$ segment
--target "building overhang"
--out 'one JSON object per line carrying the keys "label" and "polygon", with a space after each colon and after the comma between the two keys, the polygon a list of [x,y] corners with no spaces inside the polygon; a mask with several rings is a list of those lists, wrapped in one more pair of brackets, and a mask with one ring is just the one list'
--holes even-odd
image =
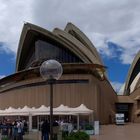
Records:
{"label": "building overhang", "polygon": [[[90,74],[94,76],[98,79],[101,80],[101,81],[106,79],[105,75],[104,74],[106,67],[102,66],[103,65],[93,64],[62,64],[63,70],[63,74]],[[39,77],[40,77],[40,67],[36,67],[26,70],[20,71],[14,74],[13,74],[1,79],[0,82],[0,90],[4,89],[9,86],[25,80],[32,79]],[[102,74],[104,75],[101,75]]]}
{"label": "building overhang", "polygon": [[118,105],[119,103],[126,104],[126,103],[129,104],[133,104],[134,102],[130,97],[130,96],[119,95],[116,102]]}
{"label": "building overhang", "polygon": [[[124,94],[126,95],[130,95],[131,94],[130,91],[130,87],[133,81],[139,72],[139,68],[140,58],[140,50],[135,57],[132,63],[128,72],[127,78],[125,84]],[[136,85],[133,91],[137,88],[137,85]]]}
{"label": "building overhang", "polygon": [[[86,45],[84,44],[87,44],[82,42],[85,40],[85,42],[89,42],[87,39],[87,37],[83,36],[82,32],[77,32],[79,31],[76,27],[74,28],[70,26],[73,24],[68,24],[65,30],[64,31],[59,29],[60,30],[55,30],[52,32],[49,31],[38,26],[28,23],[26,23],[23,28],[20,39],[18,49],[16,63],[16,72],[24,70],[25,60],[27,58],[28,54],[34,46],[34,41],[41,38],[49,40],[55,43],[62,44],[60,45],[64,46],[76,55],[85,63],[98,64],[102,65],[101,59],[100,59],[99,55],[93,45],[90,43]],[[69,33],[70,30],[74,30],[77,34],[77,35],[81,37],[83,41],[77,39]],[[68,27],[73,29],[67,29]]]}

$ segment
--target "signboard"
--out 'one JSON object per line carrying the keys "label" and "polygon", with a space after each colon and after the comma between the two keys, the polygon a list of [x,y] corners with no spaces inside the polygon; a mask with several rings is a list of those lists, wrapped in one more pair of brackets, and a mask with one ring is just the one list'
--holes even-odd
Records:
{"label": "signboard", "polygon": [[128,104],[117,104],[117,112],[127,112],[128,110]]}
{"label": "signboard", "polygon": [[99,121],[95,121],[94,124],[94,133],[95,135],[99,135]]}

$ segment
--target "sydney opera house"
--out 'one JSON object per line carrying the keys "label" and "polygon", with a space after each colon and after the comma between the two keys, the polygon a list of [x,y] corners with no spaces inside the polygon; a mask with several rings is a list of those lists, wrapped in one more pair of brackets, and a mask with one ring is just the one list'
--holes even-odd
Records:
{"label": "sydney opera house", "polygon": [[50,88],[48,82],[43,80],[40,74],[39,70],[42,63],[47,60],[54,59],[58,61],[62,64],[63,70],[63,74],[54,86],[54,96],[53,98],[54,102],[53,106],[57,107],[62,104],[71,107],[76,107],[83,104],[89,109],[93,110],[94,120],[98,120],[102,124],[114,123],[115,112],[124,113],[126,121],[135,121],[140,122],[140,89],[139,70],[140,52],[136,57],[133,62],[128,75],[123,96],[117,96],[117,94],[112,87],[107,77],[106,70],[108,69],[104,65],[95,47],[83,32],[71,23],[67,24],[64,30],[56,28],[51,32],[47,30],[32,24],[26,23],[23,28],[20,39],[17,53],[16,64],[16,72],[0,80],[0,108],[3,109],[10,107],[10,106],[16,108],[23,107],[26,105],[30,107],[38,107],[42,105],[49,106]]}
{"label": "sydney opera house", "polygon": [[[131,121],[136,122],[140,122],[140,50],[135,57],[132,63],[128,73],[125,85],[124,94],[125,95],[129,97],[129,100],[130,98],[133,102],[132,103],[129,112],[130,110],[130,115]],[[130,104],[129,105],[130,107]]]}
{"label": "sydney opera house", "polygon": [[117,96],[106,76],[106,68],[103,64],[101,59],[95,47],[82,31],[79,30],[76,26],[71,23],[67,24],[64,30],[56,28],[51,32],[47,30],[32,24],[26,23],[23,28],[20,39],[18,49],[16,61],[16,72],[0,80],[0,108],[3,109],[7,108],[10,106],[15,108],[22,107],[26,105],[30,107],[38,107],[42,105],[49,106],[49,94],[50,92],[48,83],[41,78],[39,69],[41,64],[46,60],[53,59],[57,60],[62,64],[63,70],[63,74],[59,80],[54,86],[54,108],[61,104],[66,105],[70,107],[76,107],[83,104],[94,112],[94,120],[100,120],[101,123],[107,123],[112,122],[111,117],[114,116],[115,110],[115,101],[117,100]]}

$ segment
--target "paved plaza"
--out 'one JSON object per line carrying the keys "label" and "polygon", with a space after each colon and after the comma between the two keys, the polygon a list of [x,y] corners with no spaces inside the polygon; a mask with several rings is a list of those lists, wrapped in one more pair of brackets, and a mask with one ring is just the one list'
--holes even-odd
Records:
{"label": "paved plaza", "polygon": [[24,140],[41,140],[41,132],[37,131],[39,132],[31,132],[28,134],[24,135]]}
{"label": "paved plaza", "polygon": [[[98,136],[91,136],[91,140],[140,140],[140,124],[130,123],[132,124],[118,125],[102,125],[100,129],[100,135]],[[31,133],[24,136],[24,140],[41,140],[40,137],[40,132],[31,132]]]}
{"label": "paved plaza", "polygon": [[100,133],[100,135],[98,136],[94,136],[93,135],[92,140],[140,140],[140,124],[130,123],[132,124],[118,125],[105,125],[101,126]]}

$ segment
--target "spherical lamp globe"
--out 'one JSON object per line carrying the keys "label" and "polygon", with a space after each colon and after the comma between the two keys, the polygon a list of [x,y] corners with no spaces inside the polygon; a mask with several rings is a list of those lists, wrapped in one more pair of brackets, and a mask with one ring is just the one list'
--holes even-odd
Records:
{"label": "spherical lamp globe", "polygon": [[58,80],[61,76],[63,72],[63,70],[62,65],[57,61],[52,59],[50,60],[45,61],[41,64],[40,69],[40,73],[43,79],[46,80],[53,80],[51,79],[55,80]]}

